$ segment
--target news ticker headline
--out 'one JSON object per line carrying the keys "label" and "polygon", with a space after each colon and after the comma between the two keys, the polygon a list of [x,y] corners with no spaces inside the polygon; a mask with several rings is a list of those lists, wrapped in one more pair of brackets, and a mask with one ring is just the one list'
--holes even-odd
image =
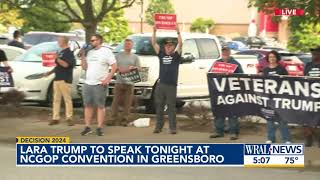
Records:
{"label": "news ticker headline", "polygon": [[68,137],[17,137],[16,144],[16,165],[19,166],[225,166],[260,167],[304,167],[304,144],[73,144]]}

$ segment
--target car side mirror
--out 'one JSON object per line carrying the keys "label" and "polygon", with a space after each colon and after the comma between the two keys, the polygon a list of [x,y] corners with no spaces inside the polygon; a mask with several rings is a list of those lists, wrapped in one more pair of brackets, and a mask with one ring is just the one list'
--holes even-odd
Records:
{"label": "car side mirror", "polygon": [[184,53],[181,60],[181,63],[192,63],[195,59],[194,55],[191,53]]}

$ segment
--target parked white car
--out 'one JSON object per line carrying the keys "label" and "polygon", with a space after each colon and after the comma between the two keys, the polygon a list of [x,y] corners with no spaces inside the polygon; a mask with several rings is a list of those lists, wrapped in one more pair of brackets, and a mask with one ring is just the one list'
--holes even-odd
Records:
{"label": "parked white car", "polygon": [[25,48],[28,49],[33,46],[41,43],[48,42],[56,42],[59,36],[65,36],[67,37],[71,40],[77,42],[81,42],[85,41],[85,36],[74,33],[61,33],[42,31],[31,31],[27,33],[26,33],[23,38],[23,41],[25,45]]}
{"label": "parked white car", "polygon": [[26,50],[21,48],[12,46],[4,45],[0,45],[0,49],[2,49],[5,53],[7,57],[8,61],[14,60],[17,57],[21,55],[26,52]]}
{"label": "parked white car", "polygon": [[[177,106],[183,106],[185,101],[200,99],[207,99],[209,95],[207,83],[207,73],[210,69],[212,65],[217,59],[221,58],[221,46],[216,36],[208,34],[192,33],[182,33],[183,43],[181,64],[179,68],[179,74],[177,90]],[[138,55],[141,61],[142,71],[140,74],[142,78],[142,82],[135,84],[134,94],[139,99],[141,104],[145,106],[147,111],[152,112],[154,111],[154,92],[155,86],[158,80],[159,70],[159,60],[155,53],[151,44],[151,33],[145,33],[143,34],[135,34],[128,37],[134,41],[134,45],[133,49],[134,53]],[[157,35],[157,40],[160,45],[163,45],[163,40],[168,37],[173,38],[177,38],[176,33],[167,33],[159,32]],[[246,56],[248,59],[241,59],[240,63],[251,63],[251,57],[257,61],[257,58],[253,56]],[[80,95],[82,87],[84,81],[83,76],[81,76],[79,82],[78,89]],[[117,53],[123,50],[123,42],[115,48],[114,53]],[[113,85],[111,82],[109,90],[109,98],[113,96]],[[253,73],[250,68],[244,68],[245,71],[249,70],[251,75]],[[241,57],[243,56],[237,56],[236,58]]]}
{"label": "parked white car", "polygon": [[[54,77],[54,74],[44,78],[30,80],[25,77],[36,74],[43,73],[50,71],[54,67],[42,67],[42,54],[50,52],[57,52],[59,49],[57,42],[46,42],[34,46],[24,53],[12,61],[10,61],[10,66],[13,68],[14,72],[12,73],[14,81],[15,86],[14,88],[25,93],[26,96],[25,101],[33,101],[47,104],[52,102],[52,96],[53,90],[52,86]],[[72,98],[75,100],[80,99],[76,90],[76,86],[78,82],[81,71],[80,62],[77,58],[77,65],[74,70],[73,79]],[[73,41],[69,43],[72,51],[73,50],[76,56],[81,46],[77,42]],[[1,93],[8,91],[11,88],[1,88]]]}
{"label": "parked white car", "polygon": [[235,55],[230,55],[240,63],[243,70],[245,74],[256,74],[258,73],[258,69],[257,69],[259,64],[259,60],[258,60],[257,56],[251,55],[243,55],[233,54]]}

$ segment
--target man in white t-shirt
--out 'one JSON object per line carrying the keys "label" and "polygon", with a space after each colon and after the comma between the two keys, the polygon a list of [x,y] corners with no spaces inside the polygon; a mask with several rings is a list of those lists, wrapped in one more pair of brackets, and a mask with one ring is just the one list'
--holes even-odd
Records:
{"label": "man in white t-shirt", "polygon": [[[91,123],[93,115],[95,108],[97,109],[97,115],[98,127],[96,130],[97,136],[103,136],[102,128],[104,123],[105,115],[105,103],[106,97],[108,90],[108,86],[113,76],[116,71],[117,67],[115,58],[111,50],[107,48],[102,46],[103,40],[101,35],[96,34],[92,35],[90,41],[92,48],[86,55],[87,56],[82,56],[81,61],[82,68],[86,71],[85,84],[84,82],[82,93],[83,97],[84,109],[85,123],[86,127],[81,133],[81,135],[87,135],[92,133],[91,128]],[[111,72],[109,72],[109,66],[113,67],[112,68]]]}

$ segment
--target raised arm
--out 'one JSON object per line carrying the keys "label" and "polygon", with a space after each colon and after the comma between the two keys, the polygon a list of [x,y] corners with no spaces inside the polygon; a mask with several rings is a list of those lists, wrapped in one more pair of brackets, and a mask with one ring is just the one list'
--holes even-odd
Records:
{"label": "raised arm", "polygon": [[160,49],[160,47],[157,43],[156,36],[156,32],[157,30],[155,26],[153,28],[153,33],[151,41],[153,47],[157,55],[158,53],[159,55]]}
{"label": "raised arm", "polygon": [[183,41],[181,35],[179,27],[179,26],[177,23],[176,29],[178,37],[178,43],[176,49],[176,50],[180,55],[182,51],[182,49]]}

